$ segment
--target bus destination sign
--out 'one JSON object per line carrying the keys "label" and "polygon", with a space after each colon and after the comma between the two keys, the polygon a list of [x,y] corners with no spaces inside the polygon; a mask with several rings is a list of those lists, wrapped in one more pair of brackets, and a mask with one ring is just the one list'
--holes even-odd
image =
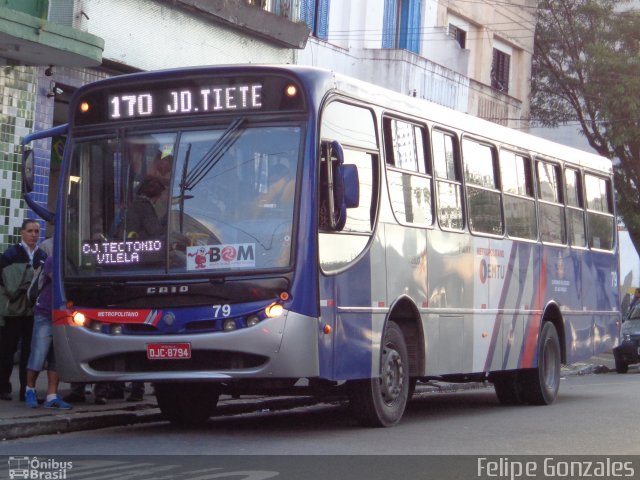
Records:
{"label": "bus destination sign", "polygon": [[143,91],[113,94],[108,95],[108,120],[117,120],[137,119],[164,116],[170,116],[191,115],[201,113],[220,113],[232,111],[257,110],[261,109],[263,105],[262,92],[262,83],[247,83],[241,84],[220,86],[184,88],[166,88]]}

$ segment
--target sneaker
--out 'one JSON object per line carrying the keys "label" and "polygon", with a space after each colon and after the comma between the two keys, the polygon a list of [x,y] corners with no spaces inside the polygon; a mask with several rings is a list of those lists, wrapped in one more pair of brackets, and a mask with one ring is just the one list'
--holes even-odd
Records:
{"label": "sneaker", "polygon": [[57,397],[53,399],[45,402],[44,404],[44,408],[51,409],[68,410],[72,409],[72,406],[65,402],[61,399]]}
{"label": "sneaker", "polygon": [[25,394],[25,403],[27,407],[32,408],[37,408],[38,404],[38,400],[37,398],[36,391],[34,390],[27,390]]}
{"label": "sneaker", "polygon": [[85,402],[85,396],[72,392],[63,397],[63,401],[70,403],[80,403]]}

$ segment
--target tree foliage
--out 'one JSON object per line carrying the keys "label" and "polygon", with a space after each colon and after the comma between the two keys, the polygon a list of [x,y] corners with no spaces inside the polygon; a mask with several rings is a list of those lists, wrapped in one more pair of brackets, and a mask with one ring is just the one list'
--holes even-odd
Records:
{"label": "tree foliage", "polygon": [[631,9],[630,0],[540,0],[536,30],[532,70],[531,118],[535,122],[547,126],[578,122],[590,146],[598,153],[614,160],[614,176],[617,195],[617,211],[627,227],[636,249],[640,252],[640,11]]}

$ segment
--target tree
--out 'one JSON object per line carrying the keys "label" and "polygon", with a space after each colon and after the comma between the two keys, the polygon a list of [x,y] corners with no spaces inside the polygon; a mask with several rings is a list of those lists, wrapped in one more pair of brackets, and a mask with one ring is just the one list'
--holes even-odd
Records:
{"label": "tree", "polygon": [[614,160],[614,180],[617,193],[617,212],[625,224],[636,249],[640,252],[640,11],[630,9],[630,0],[539,0],[532,70],[531,118],[534,122],[547,126],[578,122],[590,146],[598,153]]}

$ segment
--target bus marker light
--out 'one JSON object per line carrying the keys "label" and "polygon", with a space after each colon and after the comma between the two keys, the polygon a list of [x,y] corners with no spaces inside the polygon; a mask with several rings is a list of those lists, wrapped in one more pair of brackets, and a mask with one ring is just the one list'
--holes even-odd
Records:
{"label": "bus marker light", "polygon": [[86,113],[90,110],[90,106],[88,102],[87,103],[86,101],[81,103],[79,108],[80,108],[81,113]]}
{"label": "bus marker light", "polygon": [[224,321],[223,326],[223,330],[226,331],[232,331],[236,329],[236,323],[234,319],[228,319]]}
{"label": "bus marker light", "polygon": [[80,312],[74,312],[72,316],[74,324],[78,326],[82,326],[86,323],[86,318],[84,314]]}
{"label": "bus marker light", "polygon": [[290,296],[288,292],[284,291],[285,292],[281,292],[279,296],[280,300],[285,301],[289,300]]}
{"label": "bus marker light", "polygon": [[265,308],[265,314],[270,318],[275,318],[283,314],[284,309],[282,305],[280,304],[274,303]]}
{"label": "bus marker light", "polygon": [[329,324],[325,324],[323,328],[323,333],[326,334],[330,334],[332,332],[332,328]]}
{"label": "bus marker light", "polygon": [[68,309],[72,309],[74,304],[73,305],[73,301],[69,300],[68,302],[67,300],[66,307]]}
{"label": "bus marker light", "polygon": [[294,85],[291,84],[286,86],[285,92],[288,97],[293,97],[297,95],[297,87]]}

